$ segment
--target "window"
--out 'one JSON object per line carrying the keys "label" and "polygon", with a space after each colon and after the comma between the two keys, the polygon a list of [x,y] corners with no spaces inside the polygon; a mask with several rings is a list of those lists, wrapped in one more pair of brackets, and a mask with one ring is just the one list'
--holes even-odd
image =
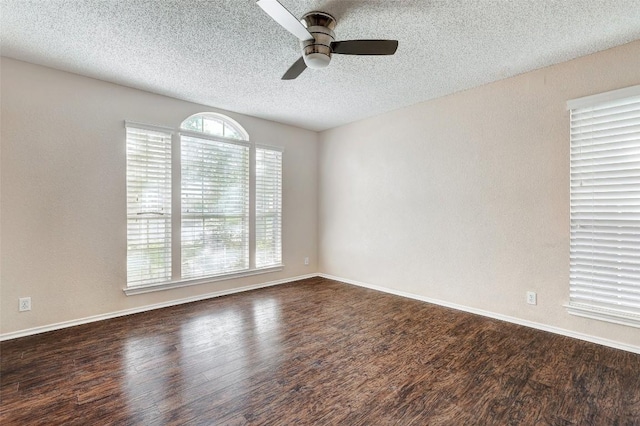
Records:
{"label": "window", "polygon": [[260,147],[256,148],[256,266],[260,267],[281,263],[281,231],[282,209],[282,152],[274,149]]}
{"label": "window", "polygon": [[[170,288],[187,282],[226,278],[251,273],[265,272],[281,267],[282,258],[281,237],[282,215],[282,149],[252,145],[246,132],[238,123],[220,114],[204,113],[188,117],[177,131],[127,122],[127,288]],[[255,179],[250,178],[255,170]]]}
{"label": "window", "polygon": [[182,278],[191,278],[247,269],[249,265],[249,147],[209,139],[181,136],[182,174],[181,198],[182,204]]}
{"label": "window", "polygon": [[129,285],[142,285],[171,279],[171,135],[165,132],[132,128],[127,128],[127,268]]}
{"label": "window", "polygon": [[220,114],[212,113],[201,113],[190,116],[181,125],[181,129],[206,134],[213,136],[219,136],[232,139],[245,140],[249,139],[248,135],[239,124],[227,117]]}
{"label": "window", "polygon": [[571,114],[570,185],[571,234],[570,239],[570,294],[569,313],[632,326],[640,327],[640,85],[629,88],[567,102]]}

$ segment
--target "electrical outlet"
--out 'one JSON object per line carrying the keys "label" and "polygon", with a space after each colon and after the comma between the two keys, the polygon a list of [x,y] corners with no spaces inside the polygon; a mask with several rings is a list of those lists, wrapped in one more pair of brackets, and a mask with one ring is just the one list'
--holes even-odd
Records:
{"label": "electrical outlet", "polygon": [[529,290],[526,294],[527,303],[532,305],[536,305],[537,303],[537,296],[536,292],[530,291]]}
{"label": "electrical outlet", "polygon": [[31,310],[31,299],[30,297],[27,297],[23,298],[19,298],[19,310],[20,312],[29,311]]}
{"label": "electrical outlet", "polygon": [[309,265],[309,257],[305,257],[304,260],[304,265]]}

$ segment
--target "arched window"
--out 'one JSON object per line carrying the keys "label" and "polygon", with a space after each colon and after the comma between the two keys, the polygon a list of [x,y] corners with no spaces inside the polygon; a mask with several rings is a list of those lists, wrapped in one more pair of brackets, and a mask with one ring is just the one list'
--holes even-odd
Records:
{"label": "arched window", "polygon": [[192,115],[183,121],[180,129],[207,134],[213,136],[220,136],[226,138],[249,141],[249,135],[239,123],[229,117],[217,113],[207,112]]}
{"label": "arched window", "polygon": [[[182,121],[179,130],[127,122],[127,265],[128,295],[151,288],[163,289],[198,283],[205,279],[218,279],[282,270],[282,148],[251,143],[248,133],[238,122],[222,114],[203,112],[191,116]],[[179,169],[179,179],[171,175]]]}
{"label": "arched window", "polygon": [[250,156],[251,146],[246,132],[237,122],[221,114],[205,112],[193,115],[182,122],[181,129],[190,131],[180,135],[181,169],[181,233],[182,237],[181,264],[181,278],[188,279],[246,270],[250,267],[249,226],[250,204]]}

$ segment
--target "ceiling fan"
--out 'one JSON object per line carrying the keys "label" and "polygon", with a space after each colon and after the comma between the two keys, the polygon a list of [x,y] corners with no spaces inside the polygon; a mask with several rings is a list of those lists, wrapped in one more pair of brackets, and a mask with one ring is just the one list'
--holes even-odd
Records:
{"label": "ceiling fan", "polygon": [[335,17],[323,12],[315,11],[305,14],[300,21],[293,15],[280,3],[276,0],[258,0],[257,3],[272,19],[301,40],[303,52],[302,57],[295,62],[282,77],[283,81],[297,78],[306,68],[319,69],[327,67],[330,63],[332,54],[361,55],[391,55],[396,52],[398,45],[398,40],[357,40],[335,41],[335,35],[333,31],[336,25]]}

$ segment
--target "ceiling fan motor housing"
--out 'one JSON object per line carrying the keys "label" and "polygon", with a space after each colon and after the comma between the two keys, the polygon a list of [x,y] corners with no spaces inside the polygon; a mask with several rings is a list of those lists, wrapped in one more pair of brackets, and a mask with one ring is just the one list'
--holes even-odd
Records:
{"label": "ceiling fan motor housing", "polygon": [[336,19],[327,13],[314,11],[306,14],[302,18],[301,22],[305,25],[307,29],[313,36],[314,40],[307,40],[302,42],[304,60],[307,67],[314,69],[319,69],[327,67],[331,60],[332,51],[331,44],[335,39],[335,35],[333,31],[336,25]]}

